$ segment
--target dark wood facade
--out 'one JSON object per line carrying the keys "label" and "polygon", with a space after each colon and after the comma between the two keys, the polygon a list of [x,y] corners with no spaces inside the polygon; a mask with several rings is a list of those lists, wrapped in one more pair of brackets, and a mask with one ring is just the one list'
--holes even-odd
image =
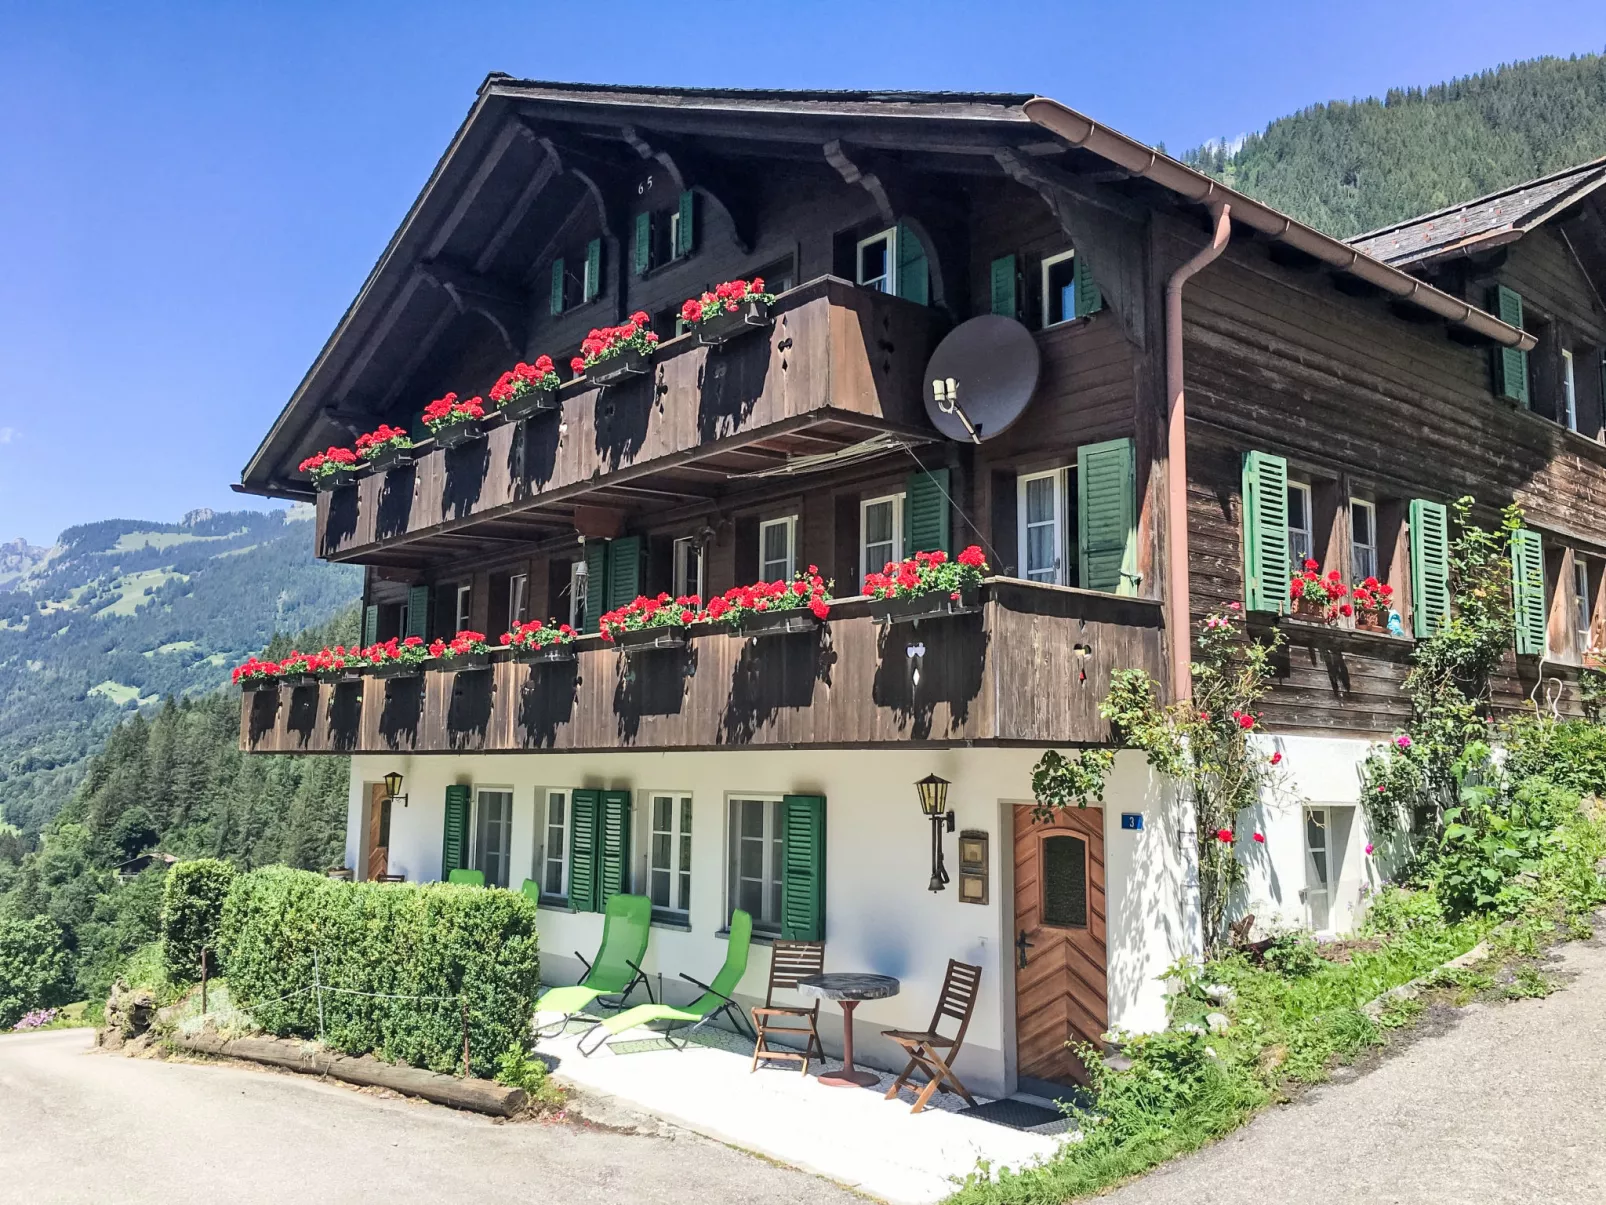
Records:
{"label": "dark wood facade", "polygon": [[[753,646],[719,633],[700,634],[684,660],[634,660],[587,640],[566,683],[512,663],[463,679],[432,671],[409,705],[402,682],[258,695],[246,709],[241,738],[250,750],[312,752],[764,747],[905,741],[1095,743],[1109,737],[1095,710],[1110,669],[1139,665],[1166,681],[1160,608],[1167,550],[1164,283],[1207,239],[1205,213],[1191,200],[1052,135],[1023,115],[1022,98],[624,92],[493,79],[407,221],[246,473],[245,489],[304,497],[293,470],[302,455],[383,421],[415,427],[423,404],[446,391],[481,395],[512,362],[546,352],[563,366],[587,330],[645,310],[664,339],[650,377],[606,389],[566,384],[559,412],[492,426],[488,439],[449,452],[421,442],[417,462],[318,497],[319,555],[369,566],[367,602],[384,610],[380,635],[395,634],[410,589],[434,591],[430,636],[454,632],[456,590],[467,587],[469,625],[494,637],[508,626],[510,582],[524,579],[531,618],[562,617],[579,535],[641,537],[646,591],[673,589],[672,541],[698,537],[705,596],[757,579],[759,523],[794,517],[797,566],[816,564],[850,597],[865,567],[861,504],[902,490],[912,471],[945,469],[953,547],[982,543],[995,573],[1024,577],[1023,478],[1057,472],[1059,541],[1076,531],[1078,449],[1131,439],[1135,571],[1125,599],[1078,590],[1075,547],[1066,547],[1059,588],[1002,584],[917,689],[895,630],[876,628],[857,601],[839,604],[821,642]],[[1412,270],[1448,295],[1482,307],[1495,284],[1521,292],[1538,345],[1529,355],[1530,405],[1496,396],[1488,339],[1246,226],[1184,292],[1191,614],[1245,597],[1240,465],[1250,450],[1275,454],[1313,492],[1315,559],[1352,577],[1350,498],[1375,507],[1378,566],[1410,619],[1408,502],[1474,495],[1489,514],[1515,499],[1546,543],[1549,654],[1511,659],[1498,702],[1520,708],[1535,691],[1574,711],[1581,653],[1575,563],[1587,565],[1596,638],[1606,577],[1606,388],[1600,203],[1592,198],[1498,248]],[[1273,730],[1381,735],[1404,723],[1411,639],[1281,622],[1289,642],[1266,719]],[[1043,360],[1039,385],[1019,423],[979,446],[943,440],[925,415],[925,368],[933,347],[957,322],[998,311],[1031,328]],[[674,332],[679,302],[723,280],[760,274],[781,292],[773,327],[718,350]],[[861,282],[860,242],[890,228],[921,261],[920,288],[881,291]],[[1103,290],[1103,306],[1051,325],[1050,260],[1074,250]],[[690,253],[676,254],[666,231],[690,217]],[[801,458],[836,453],[804,474],[786,471]],[[1564,351],[1572,366],[1572,405],[1562,404]]]}

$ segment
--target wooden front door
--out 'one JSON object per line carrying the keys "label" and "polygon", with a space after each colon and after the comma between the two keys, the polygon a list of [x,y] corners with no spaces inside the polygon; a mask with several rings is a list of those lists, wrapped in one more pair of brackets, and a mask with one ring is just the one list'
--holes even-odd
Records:
{"label": "wooden front door", "polygon": [[369,797],[366,863],[368,881],[376,881],[388,872],[388,846],[392,802],[386,797],[384,783],[369,784]]}
{"label": "wooden front door", "polygon": [[1048,820],[1034,820],[1030,806],[1014,807],[1014,894],[1018,1075],[1056,1083],[1087,1082],[1081,1061],[1067,1043],[1099,1043],[1108,1026],[1103,811],[1097,808],[1061,810]]}

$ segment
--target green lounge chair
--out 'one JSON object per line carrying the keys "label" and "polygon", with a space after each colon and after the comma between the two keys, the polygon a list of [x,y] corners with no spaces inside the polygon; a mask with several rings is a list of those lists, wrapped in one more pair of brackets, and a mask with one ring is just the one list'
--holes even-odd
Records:
{"label": "green lounge chair", "polygon": [[448,881],[453,884],[483,887],[485,884],[483,872],[478,870],[458,868],[450,871]]}
{"label": "green lounge chair", "polygon": [[[683,1009],[661,1003],[640,1005],[617,1014],[587,1030],[577,1044],[581,1054],[587,1057],[596,1052],[608,1039],[634,1027],[657,1021],[675,1022],[663,1036],[676,1050],[684,1050],[692,1032],[722,1013],[727,1014],[739,1032],[756,1039],[731,994],[746,971],[750,951],[752,924],[750,913],[735,909],[730,920],[726,960],[710,985],[683,973],[680,977],[703,989],[703,995]],[[586,1041],[594,1034],[599,1035],[587,1050]],[[674,1036],[677,1031],[683,1034],[678,1044]]]}
{"label": "green lounge chair", "polygon": [[561,1012],[562,1020],[537,1027],[537,1036],[548,1037],[562,1032],[569,1020],[598,999],[612,1007],[622,1007],[638,982],[647,987],[649,1000],[653,999],[651,986],[639,964],[644,955],[650,933],[651,903],[646,896],[617,894],[609,898],[605,911],[602,939],[594,962],[589,962],[576,950],[576,955],[587,967],[587,974],[578,985],[552,988],[541,996],[536,1005],[537,1012]]}

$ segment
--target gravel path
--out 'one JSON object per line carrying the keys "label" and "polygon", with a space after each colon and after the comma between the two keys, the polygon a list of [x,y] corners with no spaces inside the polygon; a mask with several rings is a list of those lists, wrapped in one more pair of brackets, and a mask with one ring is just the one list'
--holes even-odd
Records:
{"label": "gravel path", "polygon": [[496,1124],[489,1119],[404,1100],[366,1095],[310,1078],[236,1068],[130,1059],[91,1051],[91,1030],[67,1030],[0,1038],[0,1202],[51,1205],[58,1202],[181,1203],[333,1202],[561,1202],[565,1205],[683,1205],[687,1202],[846,1203],[861,1199],[832,1184],[682,1132],[668,1138],[618,1134],[560,1124]]}
{"label": "gravel path", "polygon": [[1424,1019],[1444,1031],[1422,1036],[1371,1070],[1311,1091],[1289,1106],[1274,1108],[1234,1135],[1100,1199],[1124,1205],[1262,1205],[1268,1202],[1319,1202],[1323,1205],[1518,1205],[1601,1205],[1606,1196],[1606,942],[1567,945],[1546,970],[1572,980],[1546,999],[1479,1005]]}

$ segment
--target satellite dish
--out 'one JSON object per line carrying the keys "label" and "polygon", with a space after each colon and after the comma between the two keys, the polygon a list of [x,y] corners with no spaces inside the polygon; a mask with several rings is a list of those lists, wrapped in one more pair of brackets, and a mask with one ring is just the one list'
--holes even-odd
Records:
{"label": "satellite dish", "polygon": [[926,410],[934,426],[949,439],[978,443],[1001,434],[1020,418],[1035,391],[1041,373],[1041,352],[1029,329],[1011,317],[989,314],[966,320],[945,336],[931,357],[923,381]]}

